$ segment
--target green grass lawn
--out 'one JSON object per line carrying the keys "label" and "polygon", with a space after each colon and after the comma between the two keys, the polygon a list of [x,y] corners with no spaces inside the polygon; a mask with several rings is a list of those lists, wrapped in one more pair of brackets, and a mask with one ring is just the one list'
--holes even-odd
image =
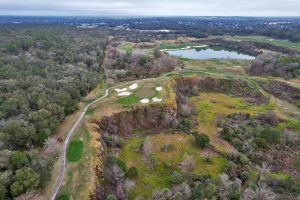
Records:
{"label": "green grass lawn", "polygon": [[55,199],[57,200],[69,200],[69,196],[65,194],[61,195],[60,196]]}
{"label": "green grass lawn", "polygon": [[68,161],[73,162],[77,162],[82,157],[83,143],[81,140],[74,140],[72,141],[71,141],[68,147],[67,153],[67,157]]}
{"label": "green grass lawn", "polygon": [[129,95],[131,96],[127,96],[119,98],[118,98],[116,102],[119,104],[123,105],[124,106],[128,106],[139,102],[139,99],[133,94]]}

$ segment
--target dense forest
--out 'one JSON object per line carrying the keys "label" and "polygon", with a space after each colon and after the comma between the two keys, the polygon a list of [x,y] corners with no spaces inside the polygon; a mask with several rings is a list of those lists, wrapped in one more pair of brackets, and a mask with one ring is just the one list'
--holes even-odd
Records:
{"label": "dense forest", "polygon": [[79,100],[95,87],[99,80],[99,66],[103,59],[106,40],[106,31],[102,29],[90,30],[59,26],[12,26],[8,25],[0,27],[0,142],[0,199],[9,199],[44,185],[50,177],[52,161],[39,155],[36,149],[47,143],[47,139],[56,129],[65,116],[77,110]]}

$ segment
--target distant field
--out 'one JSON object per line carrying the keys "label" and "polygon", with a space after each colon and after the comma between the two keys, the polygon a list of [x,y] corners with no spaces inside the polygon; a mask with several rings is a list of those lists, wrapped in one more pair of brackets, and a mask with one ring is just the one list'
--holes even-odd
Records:
{"label": "distant field", "polygon": [[274,39],[269,37],[261,36],[224,36],[224,38],[230,40],[234,40],[239,41],[237,40],[246,41],[250,41],[257,42],[268,43],[274,45],[286,47],[295,49],[300,50],[300,43],[295,43],[291,42],[288,40]]}
{"label": "distant field", "polygon": [[193,43],[189,42],[187,43],[180,44],[170,43],[160,43],[159,45],[159,49],[177,49],[184,48],[188,46],[196,46],[200,44],[196,43]]}

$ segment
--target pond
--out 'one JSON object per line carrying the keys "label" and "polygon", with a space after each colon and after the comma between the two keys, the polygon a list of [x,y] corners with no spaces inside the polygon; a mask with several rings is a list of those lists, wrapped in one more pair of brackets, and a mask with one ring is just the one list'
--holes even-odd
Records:
{"label": "pond", "polygon": [[209,48],[202,49],[197,48],[197,49],[192,48],[194,49],[185,49],[169,50],[165,51],[167,52],[171,55],[189,59],[196,59],[200,60],[211,59],[235,59],[250,60],[255,59],[255,57],[237,52],[236,51],[222,50],[217,50]]}

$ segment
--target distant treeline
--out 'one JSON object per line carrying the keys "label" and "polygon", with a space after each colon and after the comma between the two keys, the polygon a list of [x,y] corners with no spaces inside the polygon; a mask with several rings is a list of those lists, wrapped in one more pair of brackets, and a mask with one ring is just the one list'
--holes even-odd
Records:
{"label": "distant treeline", "polygon": [[191,37],[197,37],[202,38],[207,37],[210,35],[222,35],[226,34],[233,35],[262,35],[272,37],[278,39],[287,39],[293,42],[300,42],[300,17],[159,17],[145,18],[139,17],[125,18],[81,17],[31,17],[9,16],[0,17],[2,23],[8,23],[19,22],[27,24],[62,24],[79,25],[84,23],[93,24],[100,26],[107,26],[113,28],[119,27],[118,31],[125,30],[128,28],[142,30],[160,30],[165,29],[175,31],[172,33],[180,34],[184,34]]}

